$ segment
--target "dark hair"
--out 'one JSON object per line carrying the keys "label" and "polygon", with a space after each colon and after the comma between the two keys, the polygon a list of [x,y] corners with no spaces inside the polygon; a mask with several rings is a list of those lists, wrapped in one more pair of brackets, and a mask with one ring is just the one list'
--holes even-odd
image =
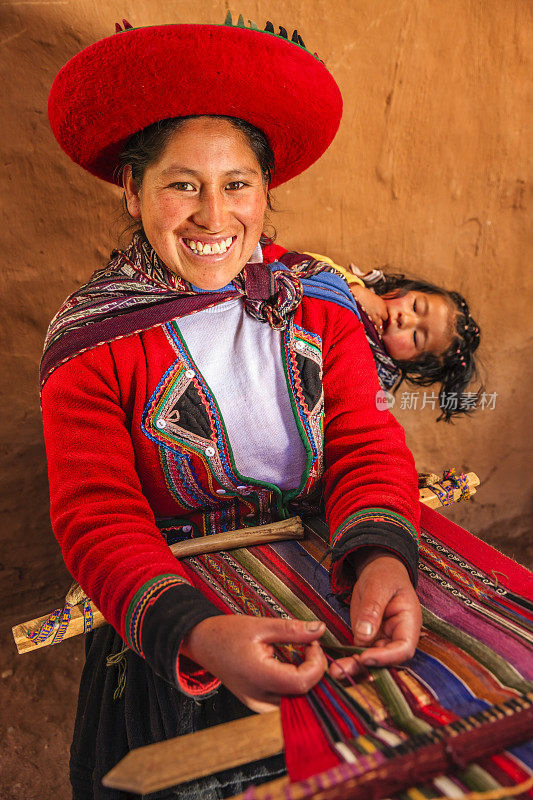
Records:
{"label": "dark hair", "polygon": [[[119,157],[119,161],[116,172],[117,183],[121,181],[124,169],[127,164],[132,164],[132,176],[139,188],[142,184],[145,170],[158,159],[174,133],[185,123],[196,117],[192,116],[181,117],[171,118],[156,122],[134,134],[127,142]],[[243,120],[233,117],[218,115],[207,115],[211,118],[226,120],[236,129],[242,133],[246,139],[259,164],[265,183],[269,185],[275,165],[275,157],[265,134],[253,125]],[[271,208],[269,197],[268,207]]]}
{"label": "dark hair", "polygon": [[439,402],[441,413],[437,420],[450,421],[455,415],[472,413],[482,391],[482,387],[466,399],[464,396],[466,388],[478,375],[474,355],[480,343],[480,330],[470,313],[468,305],[462,295],[454,291],[450,291],[423,280],[409,278],[400,273],[388,274],[384,273],[383,279],[371,287],[380,295],[391,294],[398,296],[403,296],[412,290],[438,295],[446,299],[455,313],[452,330],[452,343],[444,354],[438,356],[426,353],[416,359],[407,361],[395,361],[401,372],[401,378],[395,389],[405,380],[420,386],[429,386],[435,383],[440,383]]}

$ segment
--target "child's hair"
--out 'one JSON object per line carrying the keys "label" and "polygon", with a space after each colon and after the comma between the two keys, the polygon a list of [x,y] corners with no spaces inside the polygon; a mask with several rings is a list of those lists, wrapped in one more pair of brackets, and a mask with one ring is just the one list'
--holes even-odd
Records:
{"label": "child's hair", "polygon": [[473,353],[479,348],[480,332],[477,324],[470,314],[467,302],[459,293],[442,288],[423,280],[407,278],[404,274],[383,273],[383,277],[372,285],[372,289],[379,295],[391,294],[402,297],[410,291],[417,291],[438,295],[448,300],[456,311],[453,327],[453,336],[451,344],[445,353],[439,356],[427,353],[414,360],[395,362],[400,369],[401,377],[395,391],[405,378],[415,385],[424,386],[440,383],[439,404],[441,411],[438,421],[442,419],[448,422],[455,416],[473,411],[482,389],[478,389],[476,393],[470,393],[466,400],[463,395],[467,386],[478,375]]}

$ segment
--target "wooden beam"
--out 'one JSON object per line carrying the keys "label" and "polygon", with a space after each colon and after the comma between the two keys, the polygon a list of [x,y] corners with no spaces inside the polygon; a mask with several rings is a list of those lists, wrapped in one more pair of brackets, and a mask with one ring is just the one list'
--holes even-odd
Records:
{"label": "wooden beam", "polygon": [[[184,558],[196,555],[233,549],[289,539],[301,539],[304,535],[304,529],[299,516],[261,526],[256,526],[182,541],[170,546],[172,553],[178,558]],[[38,618],[13,626],[12,631],[17,649],[20,654],[50,645],[57,628],[53,629],[46,641],[35,644],[29,636],[28,632],[38,631],[42,624],[48,620],[50,613]],[[62,640],[84,633],[84,619],[82,607],[73,604],[68,626]],[[99,627],[107,622],[95,604],[91,602],[91,609],[93,616],[93,628]],[[72,595],[78,601],[75,590],[71,588],[67,596],[67,602]]]}
{"label": "wooden beam", "polygon": [[[421,503],[433,509],[441,508],[442,504],[438,496],[430,485],[419,490],[419,497]],[[476,487],[481,483],[478,477],[474,472],[470,472],[465,475],[470,495],[476,494]],[[450,480],[441,481],[438,482],[439,487],[449,491],[452,485]],[[455,487],[453,490],[453,502],[458,502],[461,498],[461,490]]]}
{"label": "wooden beam", "polygon": [[[280,710],[263,714],[256,714],[194,733],[185,735],[132,750],[103,778],[102,783],[107,787],[142,794],[146,794],[203,777],[217,772],[281,753],[284,749]],[[380,706],[372,689],[360,685],[357,690],[347,689],[360,703],[362,695],[367,695],[369,705],[374,709]]]}

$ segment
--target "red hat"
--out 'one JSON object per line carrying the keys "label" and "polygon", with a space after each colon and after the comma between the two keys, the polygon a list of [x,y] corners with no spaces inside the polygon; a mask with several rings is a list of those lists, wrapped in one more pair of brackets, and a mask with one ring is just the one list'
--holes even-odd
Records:
{"label": "red hat", "polygon": [[342,112],[342,99],[337,84],[318,57],[308,52],[295,31],[296,42],[275,34],[270,23],[265,31],[243,27],[242,17],[234,27],[229,16],[225,25],[180,24],[127,29],[89,46],[67,62],[54,80],[49,99],[49,117],[52,129],[61,147],[74,161],[93,174],[113,183],[119,155],[128,139],[136,132],[157,121],[172,117],[213,114],[241,118],[265,132],[276,158],[271,187],[277,186],[302,172],[321,156],[330,144],[338,128]]}

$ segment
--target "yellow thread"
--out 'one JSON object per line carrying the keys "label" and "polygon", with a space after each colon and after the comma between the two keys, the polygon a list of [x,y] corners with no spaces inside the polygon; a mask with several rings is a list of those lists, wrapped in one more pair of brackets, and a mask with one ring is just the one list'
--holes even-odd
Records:
{"label": "yellow thread", "polygon": [[411,788],[406,793],[410,800],[426,800],[425,795],[419,790],[415,787]]}
{"label": "yellow thread", "polygon": [[373,753],[377,751],[376,745],[363,735],[360,735],[357,739],[357,743],[365,752],[367,754]]}

